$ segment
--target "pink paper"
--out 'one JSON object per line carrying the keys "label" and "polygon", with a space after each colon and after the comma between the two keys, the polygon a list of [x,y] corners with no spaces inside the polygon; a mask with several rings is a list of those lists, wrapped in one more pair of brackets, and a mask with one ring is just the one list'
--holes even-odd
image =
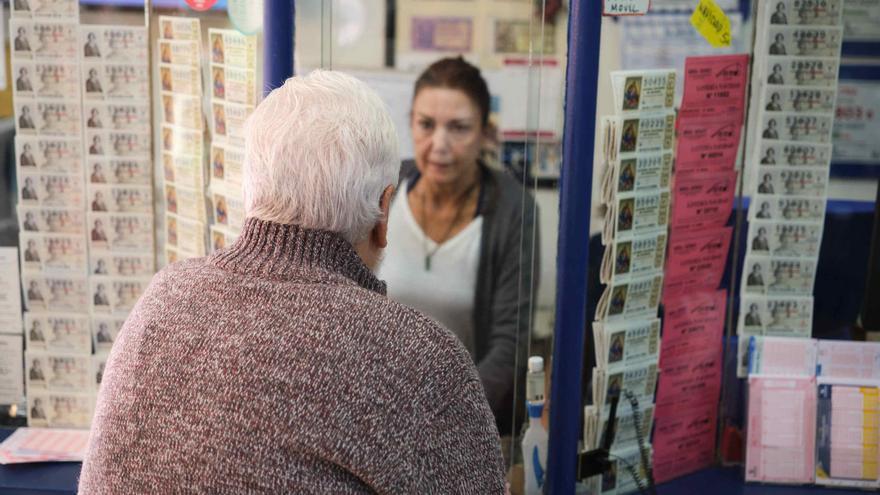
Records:
{"label": "pink paper", "polygon": [[732,227],[724,227],[703,232],[697,233],[676,234],[671,237],[668,249],[668,257],[665,272],[664,298],[668,298],[672,294],[685,290],[691,291],[699,287],[714,289],[719,285],[724,272],[732,233]]}
{"label": "pink paper", "polygon": [[708,402],[716,403],[720,389],[721,380],[721,345],[707,348],[700,352],[665,360],[658,378],[659,383],[655,401],[657,405],[678,404],[692,404]]}
{"label": "pink paper", "polygon": [[715,440],[715,432],[717,420],[717,403],[711,402],[695,406],[689,405],[658,406],[655,411],[653,443],[653,469],[655,481],[660,483],[697,470],[710,465],[714,462]]}
{"label": "pink paper", "polygon": [[675,168],[676,174],[695,172],[720,172],[734,169],[736,161],[742,127],[742,118],[735,115],[717,119],[718,120],[694,119],[679,121],[678,126],[678,138]]}
{"label": "pink paper", "polygon": [[814,478],[814,467],[816,423],[816,385],[814,377],[771,378],[754,375],[749,378],[748,421],[748,436],[746,444],[746,480],[783,483],[811,483]]}
{"label": "pink paper", "polygon": [[749,58],[747,54],[692,57],[686,58],[685,67],[684,92],[679,117],[680,122],[689,121],[695,118],[703,118],[724,115],[738,115],[741,123],[745,104]]}
{"label": "pink paper", "polygon": [[728,222],[733,206],[737,175],[736,171],[718,173],[691,175],[677,174],[673,188],[672,212],[670,224],[673,233],[689,231],[710,229],[723,226]]}
{"label": "pink paper", "polygon": [[660,360],[661,370],[668,360],[690,355],[709,349],[720,349],[726,311],[727,290],[701,291],[677,294],[664,300],[665,313],[664,313]]}

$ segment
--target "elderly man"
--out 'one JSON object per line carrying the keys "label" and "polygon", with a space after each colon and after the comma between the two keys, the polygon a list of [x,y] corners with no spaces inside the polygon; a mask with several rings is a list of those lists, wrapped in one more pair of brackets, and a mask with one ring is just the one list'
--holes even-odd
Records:
{"label": "elderly man", "polygon": [[107,363],[79,485],[80,493],[200,492],[204,493],[503,493],[504,477],[498,434],[472,359],[453,334],[426,317],[385,297],[385,285],[371,273],[386,243],[388,208],[400,167],[394,126],[380,98],[362,83],[341,73],[316,71],[307,76],[293,78],[267,96],[247,121],[243,189],[247,219],[237,243],[208,257],[172,264],[157,274],[120,331]]}

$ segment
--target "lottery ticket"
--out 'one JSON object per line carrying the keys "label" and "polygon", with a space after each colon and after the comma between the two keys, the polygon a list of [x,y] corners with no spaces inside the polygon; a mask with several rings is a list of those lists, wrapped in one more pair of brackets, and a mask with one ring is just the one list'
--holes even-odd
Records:
{"label": "lottery ticket", "polygon": [[618,194],[655,189],[665,189],[669,187],[673,160],[673,153],[669,152],[660,153],[642,154],[620,160],[607,169],[606,180],[607,184],[602,187],[605,194],[604,201],[609,203]]}
{"label": "lottery ticket", "polygon": [[81,126],[80,105],[78,101],[66,100],[35,100],[20,98],[14,102],[15,114],[16,134],[23,136],[52,136],[76,138],[81,135]]}
{"label": "lottery ticket", "polygon": [[159,21],[160,35],[161,39],[188,40],[195,40],[197,41],[201,39],[201,32],[199,19],[181,17],[164,16],[160,16]]}
{"label": "lottery ticket", "polygon": [[151,162],[149,158],[129,158],[111,159],[91,157],[88,160],[88,178],[89,184],[98,185],[118,185],[151,186]]}
{"label": "lottery ticket", "polygon": [[40,19],[53,18],[69,20],[79,20],[79,0],[13,0],[10,4],[10,13],[12,18],[31,19]]}
{"label": "lottery ticket", "polygon": [[161,94],[162,106],[162,123],[176,125],[182,127],[193,129],[202,129],[203,125],[203,121],[201,103],[201,98],[196,96],[168,93]]}
{"label": "lottery ticket", "polygon": [[201,130],[197,130],[163,124],[161,130],[163,152],[169,152],[178,155],[187,155],[200,156],[203,151],[203,135]]}
{"label": "lottery ticket", "polygon": [[818,255],[821,242],[823,224],[814,222],[797,222],[785,221],[781,222],[765,221],[754,221],[749,223],[749,234],[748,239],[750,252],[754,254],[815,259]]}
{"label": "lottery ticket", "polygon": [[210,229],[211,237],[211,243],[212,251],[216,251],[231,246],[237,240],[240,231],[233,231],[226,227],[218,225],[211,225]]}
{"label": "lottery ticket", "polygon": [[165,211],[182,217],[202,222],[206,222],[206,199],[202,189],[190,189],[182,187],[172,183],[166,183],[164,187]]}
{"label": "lottery ticket", "polygon": [[758,374],[784,376],[799,376],[808,377],[816,374],[817,341],[813,339],[760,336],[750,336],[749,340],[748,361],[748,371],[749,375]]}
{"label": "lottery ticket", "polygon": [[676,80],[676,70],[648,70],[646,71],[612,71],[611,76],[615,113],[620,114],[661,111],[672,110],[674,103]]}
{"label": "lottery ticket", "polygon": [[219,181],[229,185],[241,186],[243,177],[243,168],[244,154],[243,150],[239,147],[216,142],[212,142],[211,149],[211,180],[213,184]]}
{"label": "lottery ticket", "polygon": [[836,26],[840,24],[842,11],[841,4],[842,0],[777,0],[764,2],[764,14],[771,25],[813,26],[817,25]]}
{"label": "lottery ticket", "polygon": [[635,316],[655,316],[659,302],[663,284],[663,274],[659,273],[631,279],[622,283],[613,283],[607,286],[601,297],[596,309],[597,319],[603,318],[608,322],[630,319]]}
{"label": "lottery ticket", "polygon": [[140,102],[110,103],[88,101],[83,104],[83,127],[87,129],[107,129],[132,132],[149,132],[151,127],[149,104]]}
{"label": "lottery ticket", "polygon": [[656,360],[654,361],[647,361],[618,372],[612,372],[599,368],[594,369],[593,378],[594,404],[604,409],[608,407],[615,396],[623,399],[622,392],[627,390],[633,393],[640,402],[651,403],[657,383],[658,368]]}
{"label": "lottery ticket", "polygon": [[[640,451],[636,446],[616,451],[609,459],[609,466],[604,474],[587,479],[586,483],[589,488],[589,493],[600,495],[606,495],[630,493],[638,490],[638,485],[629,473],[627,466],[633,466],[641,479],[645,479],[647,475],[642,466]],[[646,454],[650,459],[654,455],[649,444]]]}
{"label": "lottery ticket", "polygon": [[77,46],[78,42],[77,31],[78,26],[75,22],[44,20],[29,20],[12,18],[9,23],[12,52],[13,57],[20,60],[32,59],[36,61],[55,60],[64,60],[68,61],[77,60]]}
{"label": "lottery ticket", "polygon": [[812,295],[815,280],[817,264],[816,260],[755,255],[749,255],[744,262],[743,287],[746,294],[771,295]]}
{"label": "lottery ticket", "polygon": [[834,119],[833,115],[825,115],[794,113],[784,113],[764,112],[760,123],[762,131],[761,136],[764,140],[773,140],[820,143],[827,143],[831,141]]}
{"label": "lottery ticket", "polygon": [[102,353],[110,350],[126,320],[126,315],[116,315],[94,314],[91,319],[91,333],[97,353]]}
{"label": "lottery ticket", "polygon": [[24,97],[38,98],[42,100],[49,98],[68,98],[79,95],[80,81],[80,71],[78,65],[60,61],[44,61],[34,62],[22,60],[12,60],[12,66],[13,90],[14,100]]}
{"label": "lottery ticket", "polygon": [[94,251],[89,254],[89,274],[114,277],[151,277],[155,272],[154,258],[152,254],[122,253]]}
{"label": "lottery ticket", "polygon": [[28,350],[33,351],[79,353],[91,353],[91,336],[88,315],[69,313],[71,314],[57,313],[52,314],[25,312],[25,330]]}
{"label": "lottery ticket", "polygon": [[838,75],[839,57],[802,57],[780,56],[767,56],[766,61],[766,83],[770,85],[785,85],[831,87],[836,87]]}
{"label": "lottery ticket", "polygon": [[38,232],[45,233],[52,233],[83,234],[85,227],[85,217],[82,208],[51,208],[29,207],[20,204],[18,208],[19,218],[19,224],[24,232],[34,233]]}
{"label": "lottery ticket", "polygon": [[134,62],[140,60],[146,66],[148,35],[144,27],[128,26],[83,25],[80,28],[80,45],[82,49],[83,60],[87,62],[97,60]]}
{"label": "lottery ticket", "polygon": [[666,257],[667,234],[665,228],[654,232],[649,232],[632,239],[626,240],[616,239],[608,245],[603,256],[601,275],[601,283],[607,284],[614,280],[624,280],[629,277],[642,275],[663,269]]}
{"label": "lottery ticket", "polygon": [[741,299],[741,308],[739,322],[740,335],[765,335],[789,337],[809,337],[812,330],[812,316],[813,300],[812,296],[765,296],[744,294]]}
{"label": "lottery ticket", "polygon": [[255,36],[244,35],[234,30],[225,30],[210,28],[208,34],[211,56],[211,63],[255,70],[256,62],[257,41]]}
{"label": "lottery ticket", "polygon": [[70,273],[82,275],[87,263],[86,241],[81,235],[59,234],[38,234],[26,232],[21,232],[19,241],[21,247],[22,273]]}
{"label": "lottery ticket", "polygon": [[83,93],[85,101],[94,100],[134,100],[147,101],[149,97],[149,85],[148,74],[144,66],[132,63],[106,63],[84,62],[82,69]]}
{"label": "lottery ticket", "polygon": [[84,188],[81,177],[70,174],[51,174],[47,173],[37,174],[23,173],[19,175],[20,186],[19,193],[19,202],[20,206],[37,207],[79,207],[83,204]]}
{"label": "lottery ticket", "polygon": [[215,66],[211,66],[211,96],[215,101],[220,100],[249,105],[254,105],[256,100],[256,85],[255,72],[251,70],[242,69],[225,66]]}
{"label": "lottery ticket", "polygon": [[109,131],[86,129],[85,134],[85,140],[87,147],[88,160],[97,157],[131,158],[136,157],[146,158],[150,156],[151,152],[150,134],[143,132]]}
{"label": "lottery ticket", "polygon": [[661,191],[622,195],[607,211],[605,227],[603,234],[603,242],[607,245],[612,238],[626,239],[632,238],[645,232],[665,227],[668,223],[669,217],[670,193],[666,189]]}
{"label": "lottery ticket", "polygon": [[623,117],[604,117],[603,124],[605,131],[605,137],[606,147],[604,156],[613,161],[617,160],[619,156],[632,153],[644,153],[666,151],[672,151],[675,126],[675,118],[674,113],[662,113],[649,116]]}
{"label": "lottery ticket", "polygon": [[828,170],[799,167],[775,167],[761,166],[756,170],[758,183],[756,191],[759,195],[799,196],[817,198],[825,198],[828,184]]}
{"label": "lottery ticket", "polygon": [[90,212],[88,216],[89,246],[90,251],[102,251],[143,252],[152,250],[154,244],[153,227],[153,216],[146,214],[114,213],[98,213]]}
{"label": "lottery ticket", "polygon": [[159,69],[160,85],[162,93],[169,92],[194,96],[200,96],[202,93],[201,80],[201,73],[199,69],[187,66],[175,66],[164,64],[160,64]]}
{"label": "lottery ticket", "polygon": [[648,318],[636,320],[612,323],[608,323],[597,321],[593,323],[596,359],[597,366],[610,371],[614,371],[630,367],[635,363],[645,360],[657,361],[658,357],[661,322],[660,318]]}
{"label": "lottery ticket", "polygon": [[211,103],[211,131],[214,139],[221,140],[225,140],[243,146],[244,144],[244,130],[245,122],[248,117],[254,110],[254,106],[220,102]]}
{"label": "lottery ticket", "polygon": [[201,156],[189,156],[175,155],[168,152],[162,153],[163,175],[166,183],[172,183],[177,186],[189,189],[203,190],[205,182],[204,173],[201,165],[202,161]]}
{"label": "lottery ticket", "polygon": [[96,354],[92,356],[95,381],[94,382],[95,388],[96,390],[100,387],[106,367],[107,360],[109,359],[109,353],[106,352],[102,354]]}
{"label": "lottery ticket", "polygon": [[212,191],[211,198],[215,223],[228,227],[233,230],[239,230],[243,227],[245,216],[243,200],[240,195],[231,194],[227,191],[221,190],[215,190],[212,186]]}
{"label": "lottery ticket", "polygon": [[769,140],[762,140],[760,144],[759,165],[779,165],[803,167],[820,167],[827,168],[830,164],[832,153],[832,148],[830,144],[820,144],[788,142]]}
{"label": "lottery ticket", "polygon": [[776,115],[776,112],[821,113],[830,114],[834,112],[837,92],[835,88],[808,88],[796,86],[768,86],[764,88],[762,107],[767,115]]}
{"label": "lottery ticket", "polygon": [[28,311],[77,312],[83,312],[86,308],[88,294],[86,277],[77,275],[23,274],[22,279],[22,284],[25,294],[25,306]]}
{"label": "lottery ticket", "polygon": [[133,307],[150,282],[150,278],[112,277],[94,276],[90,278],[91,309],[93,314],[127,314]]}
{"label": "lottery ticket", "polygon": [[164,64],[199,67],[200,63],[200,45],[198,41],[192,40],[170,40],[158,39],[159,61]]}
{"label": "lottery ticket", "polygon": [[766,54],[777,56],[839,56],[842,38],[842,27],[804,26],[793,26],[771,25],[764,33],[768,48]]}
{"label": "lottery ticket", "polygon": [[[625,449],[637,445],[639,434],[636,428],[635,416],[631,408],[619,406],[614,425],[614,441],[611,449]],[[608,430],[610,415],[607,411],[603,413],[594,406],[585,406],[585,444],[587,449],[599,448],[603,433]],[[641,429],[641,435],[645,437],[652,430],[654,405],[642,405],[639,416],[642,423],[638,425]]]}
{"label": "lottery ticket", "polygon": [[[32,393],[28,391],[28,398],[32,405],[28,410],[28,425],[36,427],[69,428],[89,428],[94,411],[95,399],[94,394],[84,393],[38,392]],[[91,361],[91,355],[84,358]],[[90,382],[89,391],[93,388]]]}
{"label": "lottery ticket", "polygon": [[88,197],[89,211],[96,212],[127,213],[152,213],[153,209],[152,196],[152,188],[148,186],[134,186],[128,185],[124,186],[108,185],[89,185]]}
{"label": "lottery ticket", "polygon": [[826,206],[826,201],[824,197],[816,198],[807,198],[772,196],[755,196],[754,201],[754,207],[749,209],[749,220],[797,220],[823,222],[825,216]]}
{"label": "lottery ticket", "polygon": [[206,253],[205,236],[205,225],[203,222],[192,220],[174,214],[168,213],[165,218],[166,238],[166,244],[171,247],[180,252],[192,256],[204,256]]}
{"label": "lottery ticket", "polygon": [[64,173],[72,175],[82,175],[81,142],[80,138],[61,138],[26,136],[15,136],[15,149],[17,164],[20,173]]}

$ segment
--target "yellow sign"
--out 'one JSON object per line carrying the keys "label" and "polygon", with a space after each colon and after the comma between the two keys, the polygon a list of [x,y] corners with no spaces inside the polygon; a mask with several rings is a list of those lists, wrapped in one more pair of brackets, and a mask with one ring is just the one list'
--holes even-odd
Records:
{"label": "yellow sign", "polygon": [[716,4],[714,0],[700,0],[700,2],[694,11],[691,19],[691,23],[698,32],[714,47],[726,47],[731,45],[731,34],[730,21],[722,9]]}

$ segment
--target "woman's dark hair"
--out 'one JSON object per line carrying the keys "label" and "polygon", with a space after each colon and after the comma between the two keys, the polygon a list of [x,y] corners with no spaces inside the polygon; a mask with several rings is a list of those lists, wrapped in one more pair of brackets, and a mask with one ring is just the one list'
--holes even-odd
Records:
{"label": "woman's dark hair", "polygon": [[433,63],[416,79],[413,100],[423,88],[444,88],[460,90],[467,95],[480,110],[481,122],[484,127],[488,124],[490,105],[490,97],[488,87],[478,68],[465,61],[462,57],[444,58]]}

